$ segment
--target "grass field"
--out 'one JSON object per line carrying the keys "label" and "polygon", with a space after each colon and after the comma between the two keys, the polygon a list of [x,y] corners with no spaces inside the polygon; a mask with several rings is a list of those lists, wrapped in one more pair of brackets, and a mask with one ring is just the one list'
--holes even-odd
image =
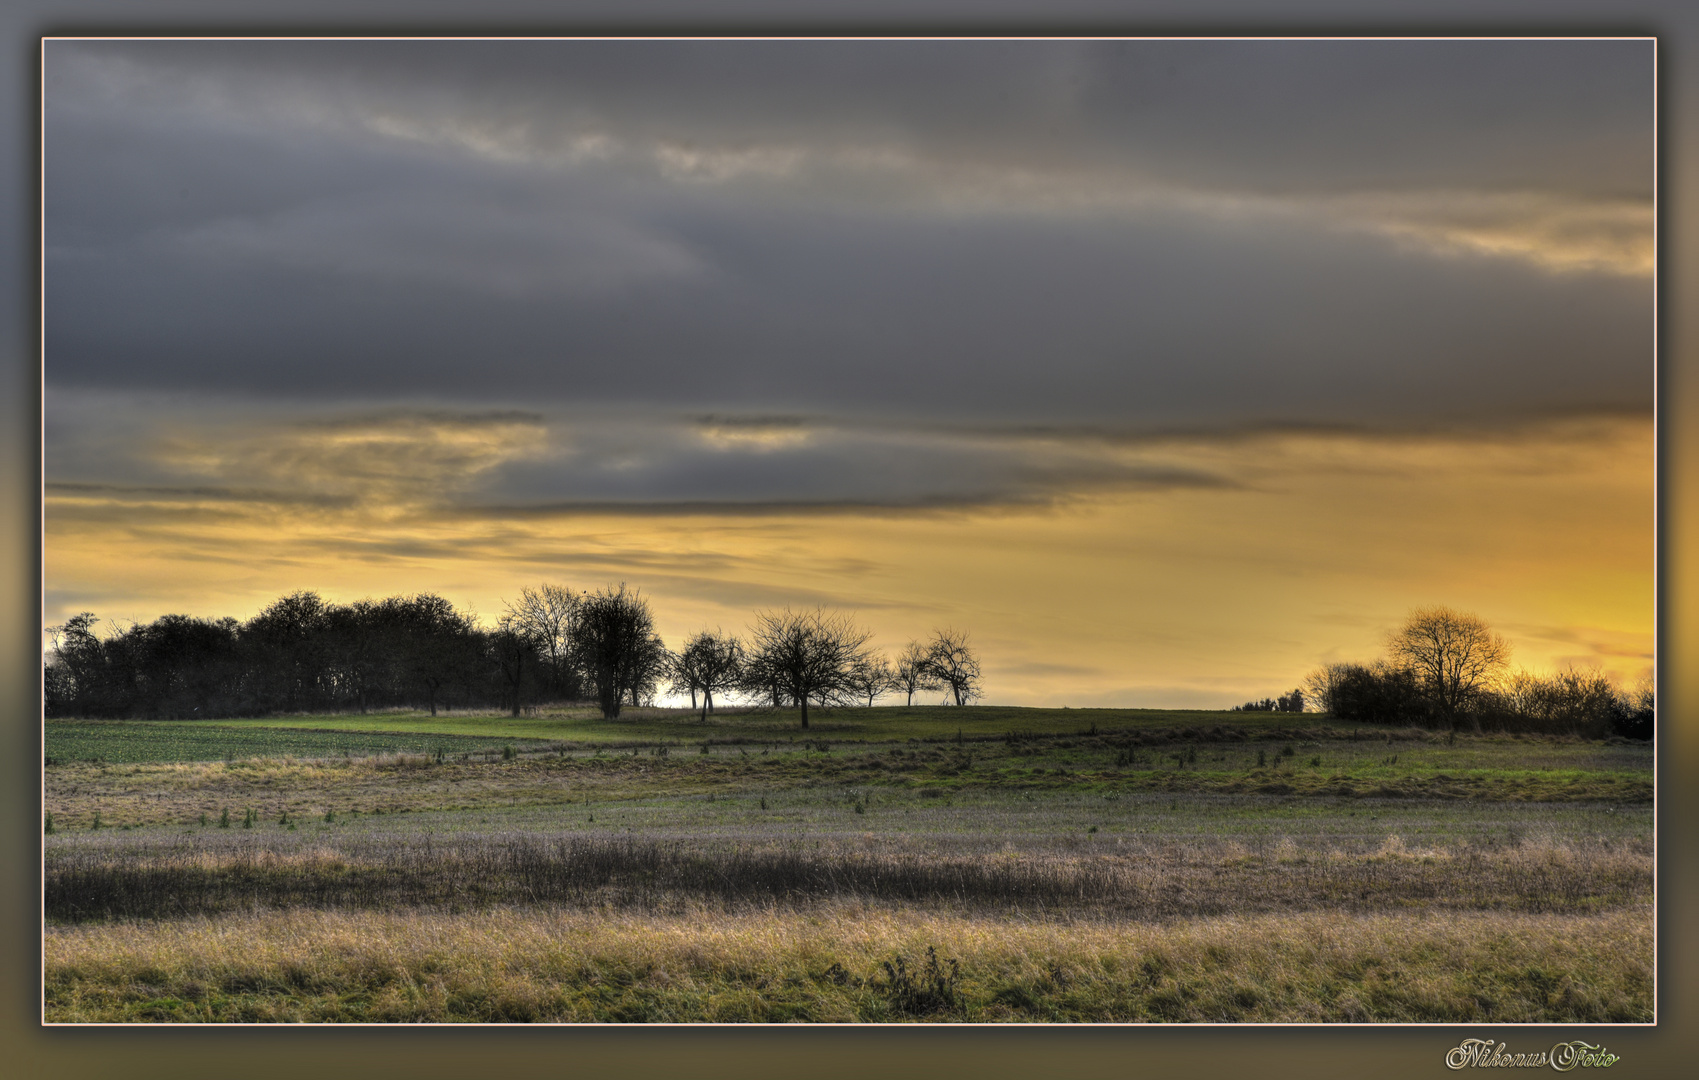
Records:
{"label": "grass field", "polygon": [[[670,712],[608,722],[592,717],[294,717],[262,721],[49,725],[45,791],[48,1020],[719,1020],[1510,1020],[1643,1022],[1651,1018],[1652,756],[1647,745],[1370,729],[1281,714],[931,708],[828,711],[803,734],[792,716],[760,710],[699,721]],[[644,958],[603,941],[616,926],[649,944]],[[557,935],[541,953],[477,931],[498,923],[514,942]],[[248,954],[220,943],[262,942]]]}
{"label": "grass field", "polygon": [[[154,722],[49,721],[47,727],[49,757],[71,760],[99,755],[110,761],[183,761],[207,759],[190,755],[241,737],[240,732],[359,733],[346,745],[363,746],[373,733],[407,738],[404,746],[369,745],[383,750],[432,748],[437,737],[455,737],[580,745],[797,742],[817,737],[834,743],[924,741],[962,738],[973,741],[1025,734],[1055,736],[1112,730],[1152,735],[1193,733],[1222,725],[1247,738],[1275,739],[1316,730],[1358,732],[1362,726],[1321,723],[1315,715],[1123,709],[1059,709],[971,706],[959,708],[895,707],[813,709],[808,730],[800,727],[795,710],[733,708],[702,718],[687,709],[626,708],[618,720],[606,721],[594,707],[544,708],[520,717],[489,713],[441,715],[402,711],[343,715],[316,715]],[[147,734],[158,727],[184,741],[180,752],[162,735]]]}
{"label": "grass field", "polygon": [[434,753],[439,749],[455,755],[496,752],[515,741],[510,737],[362,730],[355,728],[317,728],[183,722],[79,721],[48,721],[45,726],[45,753],[49,763],[90,761],[126,764],[145,762],[189,762],[232,759],[297,757],[366,756],[400,753]]}

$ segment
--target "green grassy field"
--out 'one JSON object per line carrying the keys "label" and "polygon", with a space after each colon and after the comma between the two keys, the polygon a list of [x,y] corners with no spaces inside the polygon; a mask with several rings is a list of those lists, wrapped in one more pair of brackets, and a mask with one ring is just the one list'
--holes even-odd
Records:
{"label": "green grassy field", "polygon": [[451,754],[497,752],[516,741],[510,736],[476,736],[445,733],[370,730],[354,726],[322,728],[211,722],[55,721],[45,723],[45,756],[51,762],[100,761],[118,763],[207,761],[254,758],[362,756],[401,753],[434,753],[439,749]]}
{"label": "green grassy field", "polygon": [[[1643,744],[1361,728],[1307,715],[1020,709],[825,710],[805,734],[790,714],[751,710],[701,721],[673,712],[638,710],[611,724],[581,710],[525,718],[396,714],[231,721],[48,724],[46,998],[49,1020],[850,1020],[1643,1021],[1651,1018],[1652,750]],[[513,941],[560,939],[522,959]],[[623,934],[647,945],[614,950],[595,944]]]}
{"label": "green grassy field", "polygon": [[[210,747],[237,738],[233,732],[282,731],[377,733],[389,736],[463,737],[588,745],[791,742],[817,738],[837,743],[931,741],[961,737],[970,741],[1020,734],[1053,736],[1113,730],[1138,733],[1194,733],[1225,725],[1249,738],[1272,739],[1313,731],[1359,731],[1359,725],[1335,725],[1313,715],[1129,709],[1055,709],[999,707],[884,707],[811,709],[809,729],[801,729],[796,710],[738,709],[718,712],[704,720],[688,710],[627,708],[618,720],[605,721],[595,708],[548,709],[520,717],[487,714],[431,716],[414,712],[112,723],[115,753],[144,754],[149,750],[126,748],[136,734],[155,725],[200,740],[192,747]],[[91,755],[76,750],[95,750],[100,728],[87,722],[48,721],[48,754],[69,759]],[[105,754],[107,760],[207,760],[177,756],[121,757]],[[210,729],[213,734],[189,736]]]}

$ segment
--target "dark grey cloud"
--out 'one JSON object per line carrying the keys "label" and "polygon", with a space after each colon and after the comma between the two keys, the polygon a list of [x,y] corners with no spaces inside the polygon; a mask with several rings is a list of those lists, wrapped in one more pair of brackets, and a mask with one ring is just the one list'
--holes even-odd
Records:
{"label": "dark grey cloud", "polygon": [[[905,504],[1022,497],[1067,483],[1203,483],[1202,479],[1024,445],[865,434],[871,422],[1138,427],[1286,422],[1400,425],[1650,406],[1651,43],[1642,42],[767,42],[49,43],[45,63],[47,384],[84,395],[210,394],[248,403],[287,398],[299,419],[347,402],[538,407],[547,446],[594,407],[630,418],[637,436],[602,427],[575,456],[504,457],[473,470],[490,505],[710,501]],[[49,472],[56,481],[162,483],[154,456],[114,465],[122,443],[49,408]],[[775,455],[701,443],[680,415],[806,416],[809,441]]]}
{"label": "dark grey cloud", "polygon": [[1128,167],[1186,184],[1253,190],[1420,186],[1566,187],[1603,194],[1650,195],[1653,73],[1651,41],[1548,41],[693,42],[409,42],[58,44],[63,68],[48,68],[50,99],[94,111],[121,93],[131,114],[212,125],[258,114],[297,128],[373,130],[521,157],[565,157],[594,152],[585,139],[703,151],[772,148],[909,151],[929,158],[1028,169],[1051,163],[1067,168]]}
{"label": "dark grey cloud", "polygon": [[1093,432],[850,423],[822,418],[700,416],[421,409],[302,415],[290,405],[256,409],[226,398],[139,399],[54,390],[46,398],[48,495],[61,505],[55,514],[108,513],[117,505],[132,520],[270,509],[299,513],[367,508],[476,519],[526,518],[576,512],[740,510],[744,513],[938,508],[1050,504],[1095,492],[1231,488],[1239,482],[1170,448]]}

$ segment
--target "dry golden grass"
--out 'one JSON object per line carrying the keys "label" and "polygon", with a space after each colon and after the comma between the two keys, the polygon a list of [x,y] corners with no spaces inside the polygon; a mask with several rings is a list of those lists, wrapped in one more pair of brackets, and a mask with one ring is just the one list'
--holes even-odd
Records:
{"label": "dry golden grass", "polygon": [[[806,910],[727,912],[704,908],[673,915],[499,908],[476,914],[291,911],[170,921],[51,927],[45,935],[46,1017],[51,1022],[126,1021],[512,1021],[847,1022],[901,1020],[1024,1021],[1338,1022],[1343,1021],[1644,1022],[1652,1020],[1653,913],[1647,904],[1586,916],[1469,913],[1362,915],[1317,912],[1153,923],[1090,918],[1017,919],[845,902]],[[929,947],[937,951],[935,992],[916,993]],[[889,965],[902,956],[910,976]]]}

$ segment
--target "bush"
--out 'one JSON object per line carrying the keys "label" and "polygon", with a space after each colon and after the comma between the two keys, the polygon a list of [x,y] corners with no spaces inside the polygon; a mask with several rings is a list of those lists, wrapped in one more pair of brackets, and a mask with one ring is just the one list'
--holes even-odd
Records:
{"label": "bush", "polygon": [[1646,677],[1633,688],[1618,695],[1617,702],[1618,708],[1613,725],[1616,734],[1626,738],[1649,741],[1653,740],[1655,733],[1655,687],[1651,677]]}
{"label": "bush", "polygon": [[1426,724],[1432,719],[1431,711],[1413,670],[1379,662],[1372,665],[1339,665],[1333,670],[1327,709],[1339,719],[1382,724]]}
{"label": "bush", "polygon": [[1571,667],[1546,678],[1525,671],[1516,673],[1505,683],[1501,692],[1484,697],[1479,711],[1483,724],[1503,730],[1577,736],[1596,739],[1616,733],[1628,710],[1606,677],[1598,671],[1583,671]]}

